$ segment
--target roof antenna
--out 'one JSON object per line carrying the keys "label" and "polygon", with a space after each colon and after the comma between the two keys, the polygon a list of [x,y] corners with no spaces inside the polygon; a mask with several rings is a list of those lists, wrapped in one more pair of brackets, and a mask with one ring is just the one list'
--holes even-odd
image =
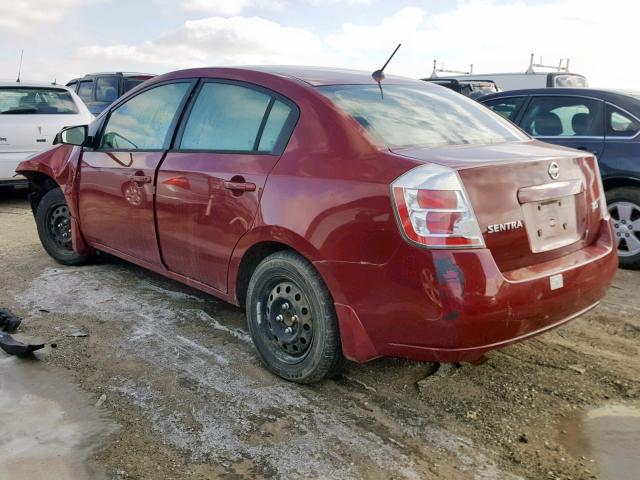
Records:
{"label": "roof antenna", "polygon": [[401,43],[400,42],[391,55],[385,63],[381,69],[377,70],[372,73],[372,77],[378,84],[380,91],[382,100],[384,97],[382,86],[382,81],[385,77],[384,72],[385,69],[400,47]]}
{"label": "roof antenna", "polygon": [[20,60],[19,65],[19,69],[17,78],[16,82],[18,83],[20,82],[21,68],[22,65],[23,55],[24,50],[21,50]]}

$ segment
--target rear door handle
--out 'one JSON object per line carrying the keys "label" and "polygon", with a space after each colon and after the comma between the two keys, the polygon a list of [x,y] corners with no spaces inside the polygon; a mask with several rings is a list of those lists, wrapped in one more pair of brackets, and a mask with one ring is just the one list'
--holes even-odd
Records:
{"label": "rear door handle", "polygon": [[143,175],[132,175],[130,178],[132,182],[137,183],[151,183],[152,179],[151,180],[151,176]]}
{"label": "rear door handle", "polygon": [[223,184],[225,188],[233,191],[246,192],[251,192],[256,190],[256,184],[249,182],[244,182],[224,181]]}

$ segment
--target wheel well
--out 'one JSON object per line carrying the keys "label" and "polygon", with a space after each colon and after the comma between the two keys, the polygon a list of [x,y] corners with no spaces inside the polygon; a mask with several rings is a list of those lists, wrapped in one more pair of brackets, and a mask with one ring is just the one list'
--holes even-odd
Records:
{"label": "wheel well", "polygon": [[610,189],[621,187],[636,187],[640,188],[640,180],[630,177],[617,177],[615,178],[603,179],[603,184],[605,191],[612,190]]}
{"label": "wheel well", "polygon": [[25,174],[29,181],[29,198],[32,210],[35,214],[36,209],[42,198],[47,192],[60,186],[50,177],[45,174],[38,172],[30,172]]}
{"label": "wheel well", "polygon": [[260,262],[268,256],[276,252],[284,250],[291,250],[290,246],[277,242],[262,242],[254,245],[247,250],[241,260],[236,281],[236,296],[240,305],[244,307],[249,282],[253,273]]}

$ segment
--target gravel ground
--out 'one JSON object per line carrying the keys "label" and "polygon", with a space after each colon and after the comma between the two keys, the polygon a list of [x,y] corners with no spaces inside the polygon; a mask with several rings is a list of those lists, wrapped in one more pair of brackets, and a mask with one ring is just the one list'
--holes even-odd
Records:
{"label": "gravel ground", "polygon": [[[101,435],[90,435],[95,447],[82,459],[83,469],[70,470],[65,478],[97,477],[99,472],[107,478],[183,478],[496,479],[586,479],[599,477],[599,467],[573,433],[581,413],[610,404],[639,405],[640,272],[620,271],[606,299],[597,309],[559,329],[513,347],[490,353],[482,365],[444,366],[386,358],[363,365],[349,364],[342,377],[313,386],[300,386],[277,379],[261,367],[248,337],[243,310],[111,257],[87,267],[61,267],[51,260],[40,246],[31,212],[24,197],[14,194],[0,198],[0,307],[10,308],[25,319],[21,330],[25,335],[57,340],[58,348],[49,350],[29,368],[46,368],[51,380],[79,392],[73,397],[112,423]],[[0,357],[0,374],[13,366]],[[76,338],[68,335],[80,331],[89,335]],[[0,428],[0,453],[5,429]],[[101,407],[92,406],[105,394]]]}

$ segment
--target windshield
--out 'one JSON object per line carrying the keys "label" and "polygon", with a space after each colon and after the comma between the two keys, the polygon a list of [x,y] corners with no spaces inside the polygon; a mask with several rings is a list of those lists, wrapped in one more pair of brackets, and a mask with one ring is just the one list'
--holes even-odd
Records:
{"label": "windshield", "polygon": [[515,127],[485,107],[449,89],[424,85],[426,87],[382,84],[382,93],[377,85],[339,85],[318,87],[319,91],[332,100],[338,107],[358,121],[378,142],[389,147],[436,147],[450,145],[486,144],[525,140],[528,138]]}
{"label": "windshield", "polygon": [[6,87],[0,89],[0,114],[77,114],[78,110],[69,92],[65,90],[56,89],[21,87]]}

